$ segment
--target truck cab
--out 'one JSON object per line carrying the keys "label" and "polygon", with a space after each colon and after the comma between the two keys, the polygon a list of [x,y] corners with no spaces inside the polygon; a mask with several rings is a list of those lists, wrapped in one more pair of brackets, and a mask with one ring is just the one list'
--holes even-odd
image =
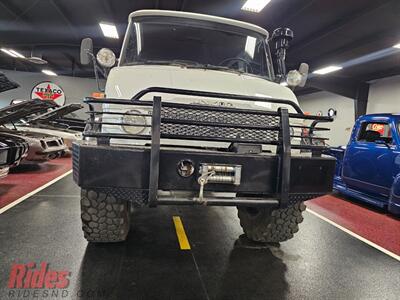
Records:
{"label": "truck cab", "polygon": [[337,158],[337,163],[334,182],[334,188],[340,192],[371,204],[384,208],[395,214],[400,214],[400,148],[399,129],[400,115],[394,114],[371,114],[360,117],[355,123],[350,140],[346,147],[332,148],[329,152]]}
{"label": "truck cab", "polygon": [[[276,83],[274,69],[268,41],[269,33],[261,27],[239,21],[217,17],[183,12],[147,10],[130,13],[128,30],[125,36],[120,57],[117,68],[111,69],[106,86],[106,93],[107,97],[126,98],[131,98],[140,91],[151,86],[208,91],[218,91],[222,93],[247,94],[252,96],[271,97],[277,97],[297,102],[296,97],[290,89]],[[129,80],[136,77],[140,75],[140,80]]]}

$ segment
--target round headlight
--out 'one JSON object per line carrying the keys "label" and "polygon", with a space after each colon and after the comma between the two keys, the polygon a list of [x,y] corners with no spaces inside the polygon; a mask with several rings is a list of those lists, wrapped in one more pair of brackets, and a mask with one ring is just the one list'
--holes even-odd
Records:
{"label": "round headlight", "polygon": [[131,125],[124,125],[122,126],[125,132],[129,133],[130,134],[138,134],[142,133],[145,129],[145,128],[147,128],[142,125],[146,125],[146,118],[143,116],[139,116],[134,114],[141,114],[143,113],[137,110],[129,110],[123,117],[123,118],[122,122],[126,124],[133,124]]}
{"label": "round headlight", "polygon": [[286,82],[287,82],[289,86],[297,86],[301,83],[302,79],[302,75],[299,71],[295,70],[290,70],[287,75]]}
{"label": "round headlight", "polygon": [[97,53],[96,58],[97,60],[100,65],[107,68],[110,68],[114,66],[116,62],[116,57],[113,51],[107,48],[103,48]]}

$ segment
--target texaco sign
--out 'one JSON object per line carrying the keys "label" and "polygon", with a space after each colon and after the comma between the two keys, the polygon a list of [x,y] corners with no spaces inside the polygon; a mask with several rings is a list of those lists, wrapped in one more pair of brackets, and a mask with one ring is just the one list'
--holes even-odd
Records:
{"label": "texaco sign", "polygon": [[63,106],[65,103],[66,97],[65,99],[65,94],[62,88],[56,84],[52,82],[42,82],[38,84],[32,89],[31,95],[31,99],[38,99],[46,101],[53,101],[57,103],[58,105]]}

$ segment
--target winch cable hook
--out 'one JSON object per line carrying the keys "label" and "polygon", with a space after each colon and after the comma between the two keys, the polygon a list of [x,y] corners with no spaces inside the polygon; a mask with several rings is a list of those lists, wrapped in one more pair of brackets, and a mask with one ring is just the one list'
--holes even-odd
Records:
{"label": "winch cable hook", "polygon": [[215,171],[211,171],[201,175],[198,179],[198,182],[200,186],[199,195],[197,202],[198,202],[201,204],[202,204],[206,205],[206,201],[204,201],[204,187],[207,183],[209,178],[210,178],[216,174],[216,172]]}

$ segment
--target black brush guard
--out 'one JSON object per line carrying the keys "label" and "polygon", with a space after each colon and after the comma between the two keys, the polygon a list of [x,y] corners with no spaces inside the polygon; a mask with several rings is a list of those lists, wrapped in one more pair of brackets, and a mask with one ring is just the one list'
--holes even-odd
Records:
{"label": "black brush guard", "polygon": [[[244,205],[248,206],[277,205],[284,207],[293,202],[306,200],[323,194],[331,190],[334,165],[333,159],[321,157],[321,153],[327,148],[323,146],[306,144],[291,144],[291,138],[302,138],[302,136],[291,133],[291,128],[305,129],[311,132],[330,130],[316,125],[320,122],[332,122],[331,117],[305,115],[297,104],[288,100],[274,99],[199,91],[153,87],[142,91],[130,99],[102,99],[86,98],[85,103],[89,104],[87,127],[83,134],[85,138],[95,138],[99,151],[103,151],[100,157],[112,159],[112,155],[107,156],[109,149],[120,148],[119,156],[129,160],[130,155],[135,155],[136,159],[148,161],[149,165],[148,173],[142,175],[148,177],[148,198],[149,206],[160,204],[196,204],[194,200],[158,198],[160,170],[160,153],[164,160],[174,159],[176,155],[173,151],[160,150],[160,139],[170,139],[225,142],[232,143],[263,145],[273,145],[277,147],[276,155],[270,155],[274,159],[268,162],[270,168],[276,168],[276,186],[274,192],[268,191],[262,195],[243,195],[239,193],[237,198],[229,199],[207,199],[207,205]],[[292,107],[297,113],[289,113],[287,108],[282,107],[275,111],[254,110],[220,106],[163,102],[161,96],[155,96],[152,101],[141,99],[149,93],[169,94],[257,102],[265,102]],[[305,190],[297,189],[293,195],[290,189],[291,170],[296,172],[295,176],[301,176],[302,167],[312,166],[311,170],[316,167],[322,169],[318,164],[322,164],[326,173],[326,181],[324,185],[324,192],[309,193]],[[127,115],[151,118],[151,124],[142,125],[151,128],[149,134],[131,134],[121,133],[122,129],[117,133],[107,133],[102,131],[102,127],[142,126],[124,122],[122,118]],[[126,145],[117,146],[111,143],[112,139],[148,140],[151,147],[150,154],[132,152],[125,154]],[[141,113],[113,111],[106,109],[95,109],[96,104],[100,104],[102,108],[108,104],[133,106],[147,108],[152,114]],[[78,177],[83,175],[79,165],[79,144],[74,144],[74,178],[78,185],[81,181]],[[291,149],[298,149],[311,152],[313,160],[291,156]],[[290,119],[307,120],[313,121],[311,126],[299,125],[290,125]],[[121,121],[104,121],[105,114]],[[327,140],[321,137],[308,137],[308,139]],[[243,163],[244,158],[237,154],[239,162]],[[185,187],[189,189],[193,189],[193,184]],[[163,162],[161,167],[166,167],[167,163]],[[168,187],[168,183],[164,183],[163,187]],[[87,171],[83,176],[90,176]],[[123,187],[118,192],[124,191]],[[191,153],[195,156],[199,153]]]}

